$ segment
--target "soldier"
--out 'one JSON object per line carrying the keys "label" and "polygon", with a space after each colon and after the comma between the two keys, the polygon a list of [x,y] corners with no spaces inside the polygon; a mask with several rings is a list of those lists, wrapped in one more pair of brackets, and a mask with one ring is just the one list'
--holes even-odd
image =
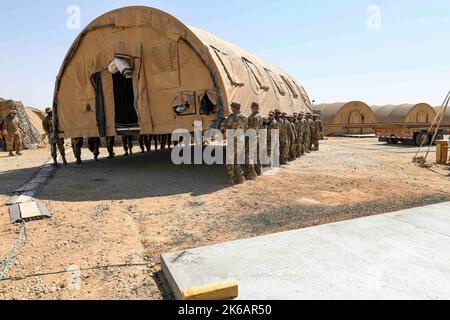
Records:
{"label": "soldier", "polygon": [[296,130],[294,122],[294,116],[288,116],[287,119],[292,131],[291,137],[291,141],[289,153],[289,157],[291,161],[295,161],[297,157],[297,142],[298,144]]}
{"label": "soldier", "polygon": [[320,139],[320,140],[324,140],[324,136],[323,131],[324,128],[323,123],[321,120],[321,119],[320,115],[317,115],[317,120],[319,125]]}
{"label": "soldier", "polygon": [[6,145],[6,150],[9,151],[9,155],[10,157],[14,156],[13,150],[18,156],[22,155],[20,152],[22,145],[22,133],[26,133],[21,126],[17,117],[17,111],[11,110],[7,117],[4,121],[3,128],[3,135],[5,139]]}
{"label": "soldier", "polygon": [[276,120],[275,119],[275,114],[274,110],[269,112],[269,116],[264,122],[263,127],[267,132],[267,153],[269,161],[269,162],[262,167],[267,168],[273,167],[272,166],[272,130],[277,129],[278,129],[278,124]]}
{"label": "soldier", "polygon": [[133,143],[132,141],[133,137],[131,136],[124,136],[122,137],[123,141],[123,148],[125,153],[124,155],[126,156],[133,155]]}
{"label": "soldier", "polygon": [[89,150],[93,153],[94,157],[94,159],[97,163],[100,152],[101,139],[98,137],[94,137],[92,138],[88,138],[88,144]]}
{"label": "soldier", "polygon": [[288,128],[286,123],[282,116],[282,114],[280,110],[276,109],[275,112],[275,120],[277,121],[277,125],[279,130],[279,137],[280,141],[279,145],[280,149],[280,165],[286,165],[287,163],[287,154],[289,139]]}
{"label": "soldier", "polygon": [[310,118],[310,112],[308,112],[307,114],[306,112],[305,123],[305,152],[307,153],[311,153],[311,124],[312,120]]}
{"label": "soldier", "polygon": [[291,122],[289,121],[287,113],[283,113],[282,116],[287,128],[287,135],[288,139],[287,146],[285,152],[286,163],[288,161],[292,161],[291,156],[290,158],[291,150],[291,146],[293,143],[295,139],[295,137],[293,131]]}
{"label": "soldier", "polygon": [[[240,110],[242,105],[238,102],[233,102],[231,105],[232,113],[222,124],[222,130],[246,130],[248,122],[246,117]],[[233,164],[227,164],[226,169],[227,169],[227,173],[231,179],[232,183],[239,184],[245,182],[245,178],[241,167],[238,162],[238,157],[241,151],[239,150],[238,139],[239,138],[235,137],[234,146],[234,155]],[[229,158],[227,162],[231,162]]]}
{"label": "soldier", "polygon": [[[246,146],[246,178],[249,180],[255,180],[257,177],[262,175],[262,168],[260,159],[259,154],[259,145],[258,140],[253,141],[247,137]],[[252,114],[248,118],[248,123],[247,128],[252,129],[256,131],[256,139],[259,139],[259,131],[263,125],[263,121],[262,117],[259,112],[260,108],[259,103],[253,102],[251,108]],[[256,152],[256,163],[253,163],[251,152]]]}
{"label": "soldier", "polygon": [[317,115],[313,115],[314,127],[314,131],[312,141],[313,149],[311,150],[315,151],[319,151],[320,132],[320,126]]}
{"label": "soldier", "polygon": [[77,165],[81,165],[82,164],[81,155],[81,150],[83,146],[84,140],[84,138],[72,138],[71,141],[73,152],[76,159],[76,163]]}
{"label": "soldier", "polygon": [[297,132],[299,137],[299,152],[300,156],[298,157],[304,156],[306,151],[305,150],[305,130],[306,122],[304,118],[304,114],[303,112],[299,114],[298,119],[299,124],[297,128]]}
{"label": "soldier", "polygon": [[110,160],[115,158],[114,148],[115,144],[115,137],[113,136],[106,138],[106,143],[108,154],[109,154],[108,159]]}
{"label": "soldier", "polygon": [[315,151],[313,147],[313,144],[316,133],[316,124],[314,120],[313,119],[313,113],[310,113],[309,115],[308,124],[309,122],[310,133],[309,150],[311,151]]}
{"label": "soldier", "polygon": [[43,128],[47,136],[51,149],[51,154],[53,161],[53,166],[58,167],[57,156],[57,148],[61,154],[62,160],[64,165],[67,165],[67,161],[65,155],[64,139],[57,137],[57,133],[53,129],[53,112],[51,108],[47,108],[45,111],[47,115],[42,122]]}
{"label": "soldier", "polygon": [[145,149],[148,151],[146,152],[150,152],[151,148],[151,143],[150,136],[148,135],[139,135],[139,144],[141,149],[141,153],[145,153]]}

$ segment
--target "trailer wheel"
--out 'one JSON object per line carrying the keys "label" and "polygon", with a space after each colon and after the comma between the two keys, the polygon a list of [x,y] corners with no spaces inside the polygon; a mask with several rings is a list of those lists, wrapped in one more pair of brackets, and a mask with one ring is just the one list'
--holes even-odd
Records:
{"label": "trailer wheel", "polygon": [[399,140],[395,138],[391,138],[391,144],[398,144],[399,142]]}
{"label": "trailer wheel", "polygon": [[418,133],[417,133],[414,140],[415,140],[415,144],[418,146],[425,145],[429,144],[430,139],[429,138],[427,134],[428,133],[422,132]]}

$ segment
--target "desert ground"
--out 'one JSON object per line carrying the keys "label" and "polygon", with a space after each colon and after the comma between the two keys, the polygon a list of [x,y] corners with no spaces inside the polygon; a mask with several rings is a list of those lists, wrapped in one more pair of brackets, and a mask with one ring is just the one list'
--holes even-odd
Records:
{"label": "desert ground", "polygon": [[[159,270],[159,254],[268,234],[436,203],[450,201],[450,167],[434,165],[430,168],[423,168],[411,163],[417,147],[405,145],[388,145],[374,139],[329,138],[321,143],[321,150],[289,164],[277,173],[237,186],[229,185],[223,166],[174,166],[170,159],[170,151],[136,154],[131,157],[122,157],[120,147],[115,152],[119,155],[115,160],[87,161],[80,167],[73,164],[74,158],[69,155],[70,166],[59,168],[54,176],[45,186],[37,198],[44,203],[53,214],[51,219],[26,223],[28,241],[19,252],[5,279],[0,282],[0,299],[172,299]],[[17,187],[29,180],[49,158],[49,150],[26,150],[23,157],[8,158],[6,153],[0,153],[0,263],[7,257],[19,232],[20,225],[10,225],[8,210],[3,203]],[[81,269],[81,281],[76,288],[68,285],[71,274],[66,272],[72,265]],[[89,158],[89,150],[83,150],[84,155]],[[434,149],[429,159],[436,158]]]}

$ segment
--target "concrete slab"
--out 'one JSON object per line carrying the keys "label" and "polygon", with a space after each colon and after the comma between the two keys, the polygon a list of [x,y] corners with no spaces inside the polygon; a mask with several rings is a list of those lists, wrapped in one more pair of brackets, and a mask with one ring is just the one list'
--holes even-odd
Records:
{"label": "concrete slab", "polygon": [[181,292],[187,289],[228,280],[236,280],[239,284],[239,299],[408,299],[450,299],[450,202],[430,206],[299,230],[169,254],[162,255],[162,269],[176,297],[181,299]]}

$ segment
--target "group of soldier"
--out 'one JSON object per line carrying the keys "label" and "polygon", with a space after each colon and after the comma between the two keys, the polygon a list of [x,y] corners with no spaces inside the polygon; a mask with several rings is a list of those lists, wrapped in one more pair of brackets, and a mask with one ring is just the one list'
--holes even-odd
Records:
{"label": "group of soldier", "polygon": [[[258,103],[253,103],[251,107],[252,114],[248,117],[241,112],[241,105],[238,101],[231,104],[232,114],[222,122],[222,130],[241,130],[246,131],[252,129],[258,133],[263,129],[267,129],[267,149],[269,160],[272,156],[272,138],[271,134],[272,130],[278,130],[279,134],[279,161],[280,165],[284,165],[314,151],[318,151],[320,141],[323,136],[323,125],[319,115],[309,112],[294,113],[290,115],[277,109],[269,112],[268,118],[263,118],[260,112],[260,107]],[[235,147],[234,161],[227,165],[227,171],[232,183],[237,184],[243,183],[247,180],[254,180],[261,176],[263,167],[271,167],[271,164],[262,165],[258,154],[258,160],[252,162],[249,151],[253,148],[249,144],[249,139],[247,139],[245,147],[245,170],[242,170],[241,166],[238,162],[238,151]],[[259,150],[259,146],[253,146],[254,150]]]}
{"label": "group of soldier", "polygon": [[[279,136],[279,165],[284,165],[314,151],[319,151],[319,142],[323,136],[323,125],[319,116],[310,112],[287,114],[277,109],[269,112],[268,118],[263,118],[260,112],[260,107],[258,103],[253,103],[251,107],[252,114],[247,116],[241,112],[241,104],[235,101],[231,105],[232,113],[222,122],[221,129],[225,131],[230,129],[247,131],[253,129],[257,134],[263,129],[267,129],[267,145],[268,159],[272,158],[272,138],[271,133],[273,129],[278,130]],[[246,180],[253,180],[262,175],[262,167],[271,167],[272,163],[262,165],[260,159],[252,162],[250,155],[250,150],[259,150],[259,145],[249,146],[250,141],[247,137],[245,152],[245,170],[243,170],[237,160],[237,152],[232,163],[227,165],[227,172],[233,183],[242,183]],[[10,156],[21,155],[20,151],[22,146],[22,135],[26,133],[21,127],[15,110],[11,110],[3,125],[1,132],[6,141],[6,148]],[[55,166],[58,166],[57,157],[57,151],[59,150],[63,163],[67,165],[65,153],[64,139],[57,137],[53,128],[53,116],[51,108],[46,108],[46,115],[42,123],[51,148],[51,154]],[[172,147],[171,135],[139,135],[138,141],[142,153],[150,152],[154,143],[156,151]],[[72,147],[77,164],[82,164],[81,152],[84,142],[84,138],[72,139]],[[88,146],[97,162],[100,154],[101,139],[96,137],[87,139]],[[133,136],[122,136],[125,157],[133,153]],[[115,137],[108,137],[106,141],[109,160],[114,158]]]}

